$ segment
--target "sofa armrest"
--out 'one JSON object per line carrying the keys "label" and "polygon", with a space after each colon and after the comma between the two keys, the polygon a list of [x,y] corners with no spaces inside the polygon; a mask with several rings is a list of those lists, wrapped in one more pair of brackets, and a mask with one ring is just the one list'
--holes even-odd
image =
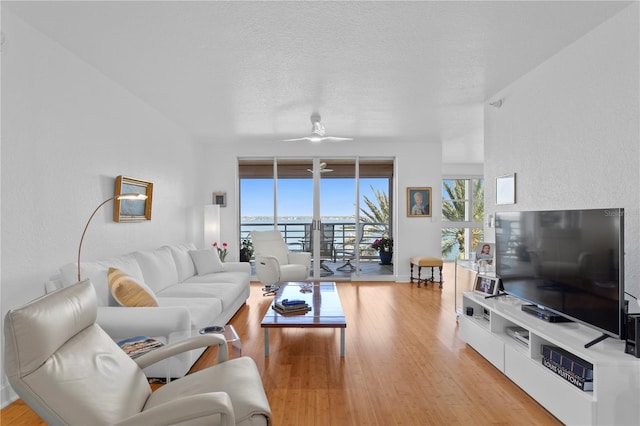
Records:
{"label": "sofa armrest", "polygon": [[174,333],[180,333],[182,338],[190,337],[191,333],[191,318],[188,308],[184,306],[156,307],[98,307],[96,323],[113,338],[124,338],[144,335],[152,337],[159,336],[169,336]]}
{"label": "sofa armrest", "polygon": [[249,262],[226,262],[222,265],[224,265],[224,271],[227,272],[243,272],[249,274],[251,274],[251,266]]}
{"label": "sofa armrest", "polygon": [[196,336],[168,345],[157,348],[139,357],[134,360],[138,365],[142,369],[170,357],[195,349],[211,346],[218,346],[218,363],[226,362],[228,359],[228,346],[226,340],[222,334],[205,334]]}

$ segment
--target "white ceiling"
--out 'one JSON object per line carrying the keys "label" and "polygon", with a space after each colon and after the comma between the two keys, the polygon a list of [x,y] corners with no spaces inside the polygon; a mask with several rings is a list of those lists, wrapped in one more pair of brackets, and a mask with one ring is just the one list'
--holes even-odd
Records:
{"label": "white ceiling", "polygon": [[429,1],[407,2],[358,1],[240,2],[205,1],[5,2],[1,5],[179,124],[198,139],[220,142],[251,140],[271,141],[309,135],[311,128],[309,117],[314,110],[320,112],[328,135],[353,137],[358,144],[370,140],[443,142],[443,162],[482,162],[483,108],[492,95],[627,6],[629,1]]}

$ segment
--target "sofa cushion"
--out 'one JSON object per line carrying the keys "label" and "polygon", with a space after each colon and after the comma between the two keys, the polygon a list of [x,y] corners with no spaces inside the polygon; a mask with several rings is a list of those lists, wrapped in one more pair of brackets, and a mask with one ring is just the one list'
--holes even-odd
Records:
{"label": "sofa cushion", "polygon": [[189,253],[190,250],[196,250],[195,244],[192,243],[188,244],[167,246],[169,249],[175,261],[179,280],[181,282],[195,275],[196,275],[195,265],[191,256]]}
{"label": "sofa cushion", "polygon": [[[133,278],[144,282],[144,278],[139,265],[135,258],[131,255],[124,255],[105,260],[81,263],[81,279],[89,279],[94,286],[96,293],[98,302],[98,306],[119,306],[111,294],[108,283],[108,271],[110,267],[117,268]],[[65,287],[77,282],[77,263],[70,263],[60,268],[60,272],[62,284]]]}
{"label": "sofa cushion", "polygon": [[203,275],[196,275],[184,281],[182,284],[189,283],[232,283],[238,285],[242,285],[249,286],[250,282],[250,273],[232,272],[226,271],[219,272]]}
{"label": "sofa cushion", "polygon": [[162,247],[152,251],[140,251],[133,253],[138,262],[142,271],[144,283],[147,285],[156,293],[163,289],[179,282],[177,268],[173,256],[167,247]]}
{"label": "sofa cushion", "polygon": [[215,298],[221,301],[222,310],[228,309],[232,306],[234,301],[245,291],[246,286],[236,284],[228,282],[222,283],[184,283],[164,289],[158,295],[158,297],[187,297],[196,299],[205,298]]}
{"label": "sofa cushion", "polygon": [[109,268],[108,277],[109,287],[114,298],[120,305],[128,307],[159,307],[158,302],[152,290],[143,283],[138,281],[116,268]]}
{"label": "sofa cushion", "polygon": [[205,249],[203,250],[195,250],[189,251],[194,263],[198,275],[204,275],[217,272],[221,272],[224,270],[224,266],[220,259],[216,250],[210,249]]}

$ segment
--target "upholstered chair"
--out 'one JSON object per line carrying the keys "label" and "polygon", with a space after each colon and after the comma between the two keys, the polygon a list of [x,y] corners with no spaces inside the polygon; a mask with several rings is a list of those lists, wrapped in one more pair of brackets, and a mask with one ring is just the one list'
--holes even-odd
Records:
{"label": "upholstered chair", "polygon": [[[241,425],[271,424],[270,409],[257,367],[251,358],[244,357],[228,360],[228,348],[224,336],[217,334],[201,335],[156,349],[133,360],[96,324],[96,294],[91,283],[86,280],[49,294],[8,312],[5,318],[5,368],[10,384],[19,396],[48,424],[89,425],[155,425],[182,424]],[[142,368],[178,353],[198,347],[218,345],[218,364],[168,383],[152,392]]]}
{"label": "upholstered chair", "polygon": [[269,231],[253,231],[251,235],[255,250],[256,268],[256,273],[258,278],[265,286],[270,287],[278,286],[281,282],[300,281],[307,279],[310,271],[311,253],[307,252],[293,252],[289,250],[280,232],[276,230]]}

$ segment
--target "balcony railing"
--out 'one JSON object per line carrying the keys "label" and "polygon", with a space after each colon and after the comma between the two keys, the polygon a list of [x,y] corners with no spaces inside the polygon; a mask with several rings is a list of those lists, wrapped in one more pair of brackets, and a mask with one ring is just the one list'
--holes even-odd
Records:
{"label": "balcony railing", "polygon": [[[355,222],[322,222],[324,234],[333,236],[330,241],[323,241],[329,246],[332,253],[323,253],[323,257],[339,258],[347,254],[355,254],[356,248],[360,251],[360,259],[378,259],[378,253],[370,246],[375,240],[385,235],[389,224],[381,223],[360,223],[361,231],[360,241],[356,241],[357,237],[357,228]],[[306,222],[292,222],[278,223],[278,229],[281,233],[286,243],[292,251],[310,251],[311,242],[309,232],[311,228],[311,221]],[[270,230],[274,228],[274,223],[242,222],[240,240],[251,239],[250,231]]]}

